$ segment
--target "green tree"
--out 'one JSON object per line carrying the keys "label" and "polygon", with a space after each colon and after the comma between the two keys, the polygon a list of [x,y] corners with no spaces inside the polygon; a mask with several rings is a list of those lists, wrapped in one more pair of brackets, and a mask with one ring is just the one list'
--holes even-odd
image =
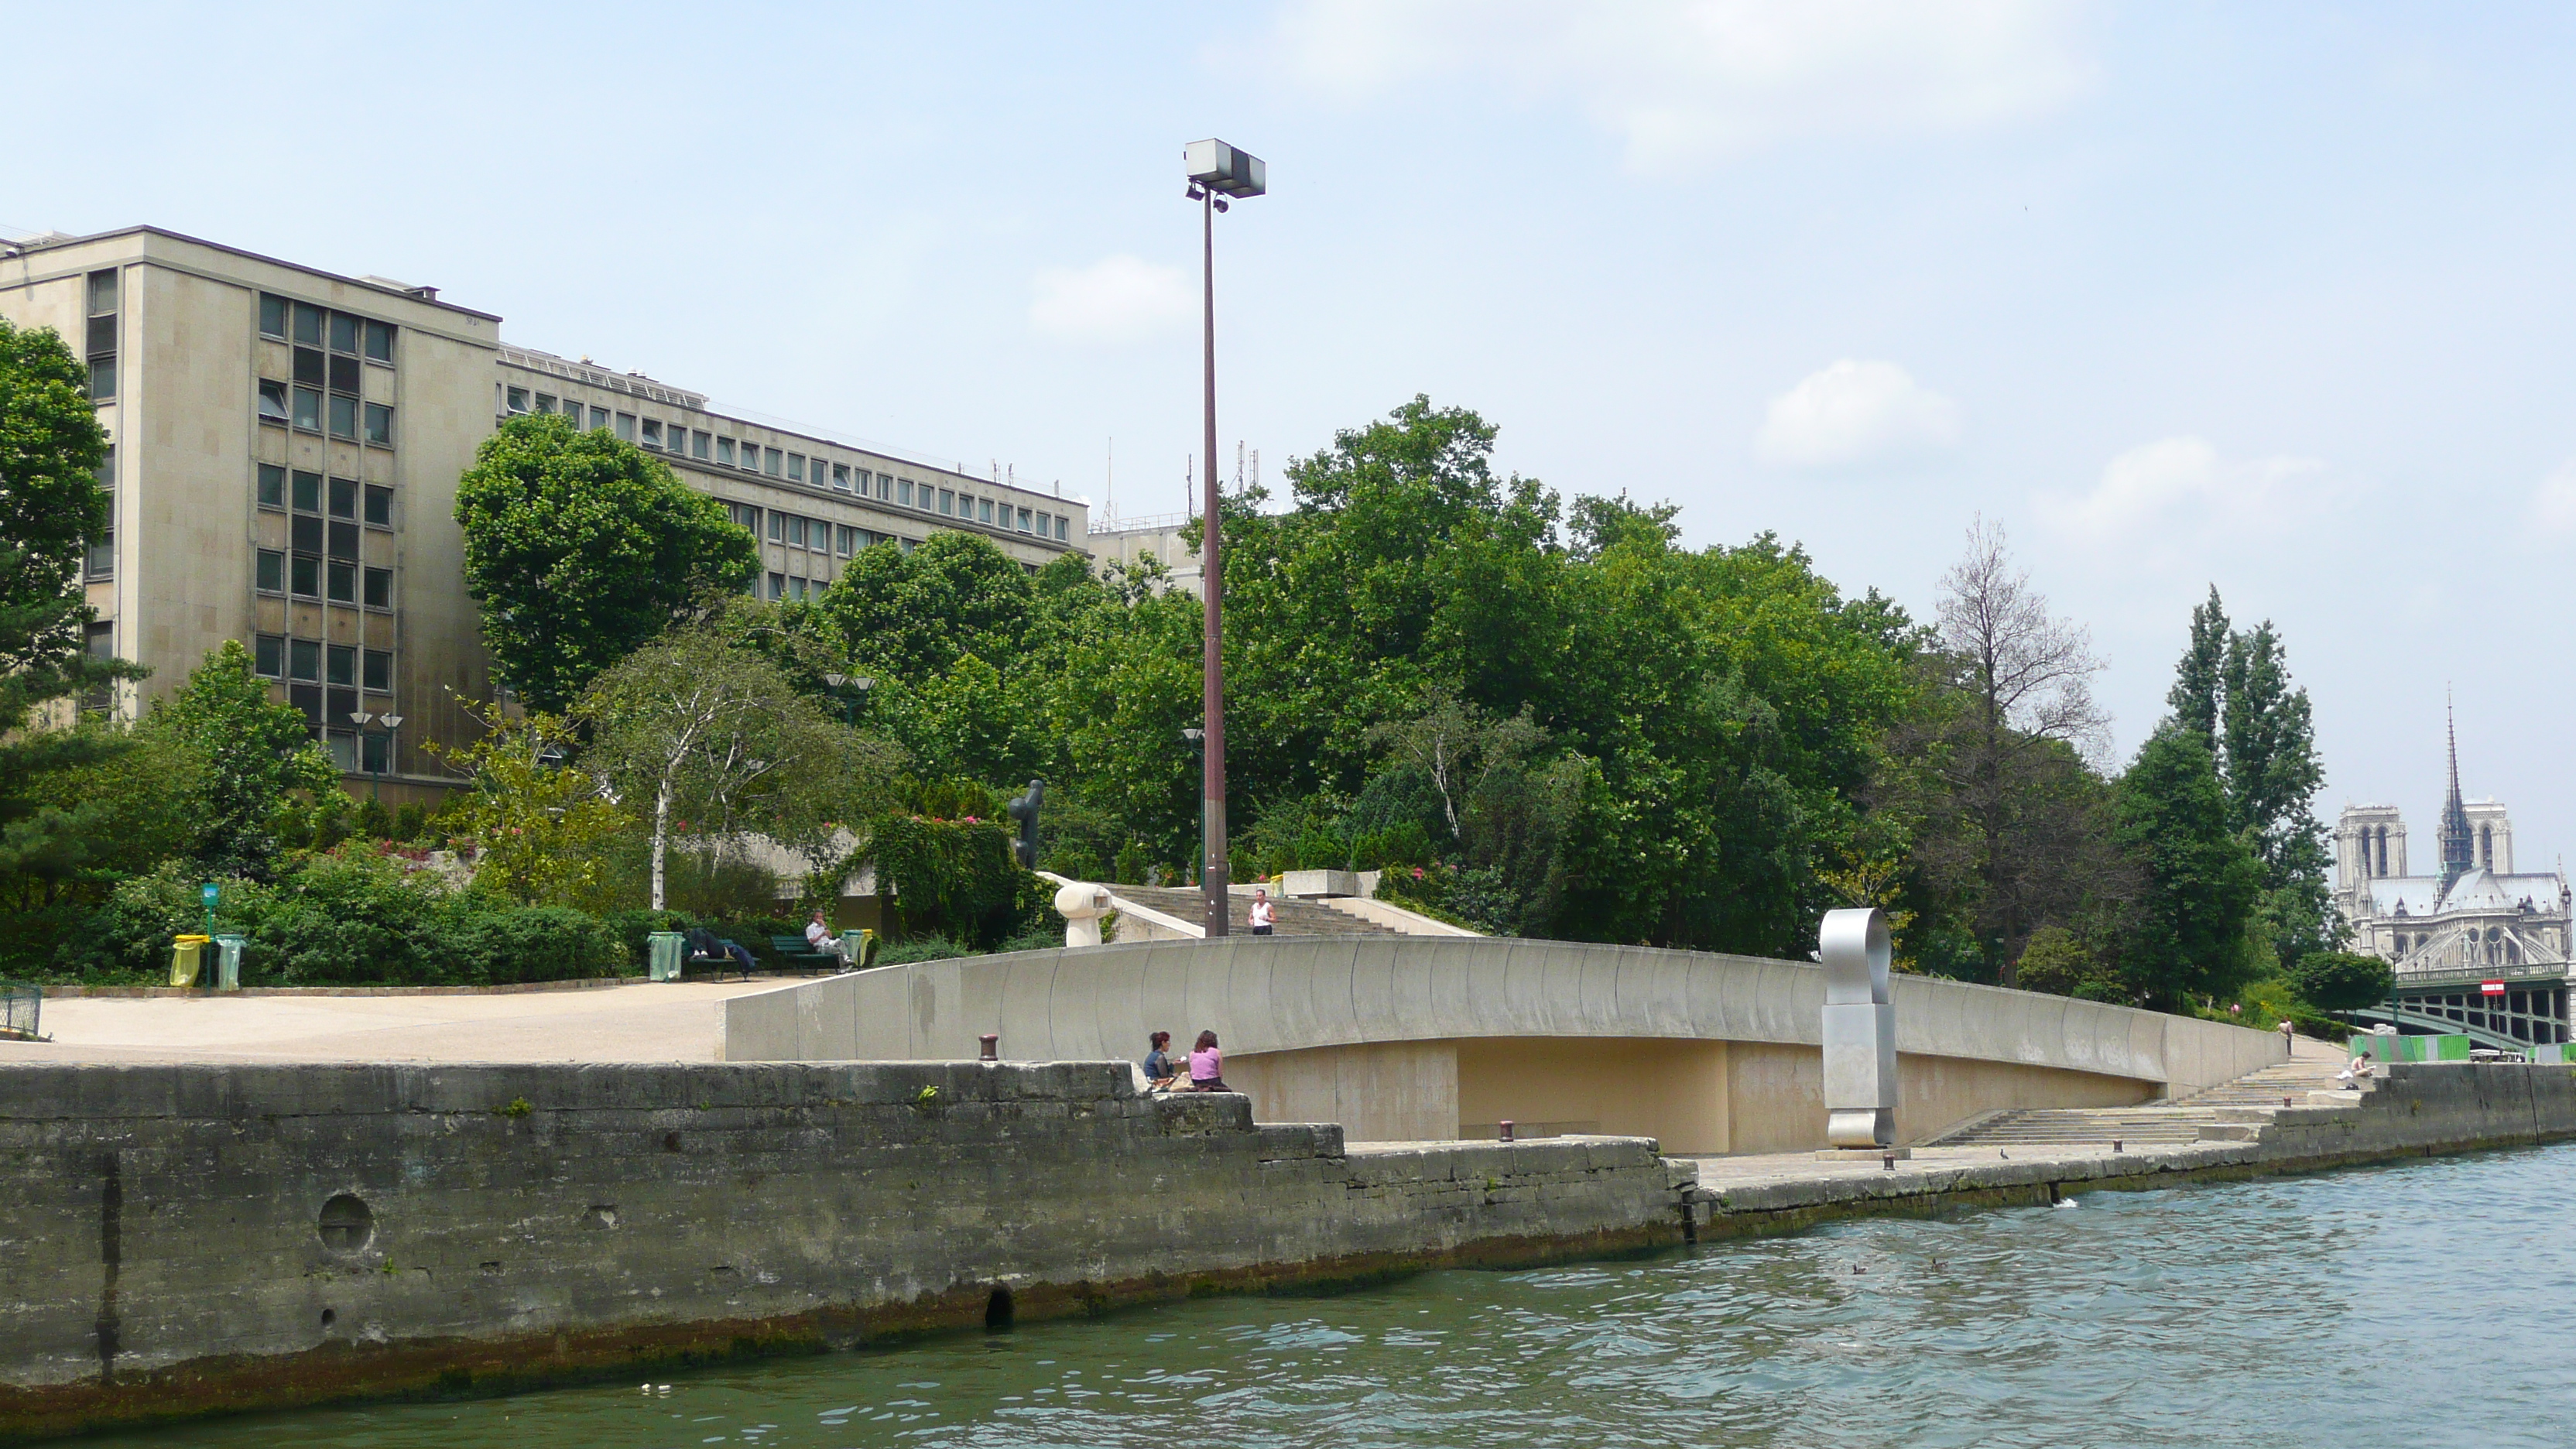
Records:
{"label": "green tree", "polygon": [[579,744],[575,728],[563,717],[536,713],[513,720],[497,708],[481,712],[465,711],[486,727],[484,736],[467,747],[437,751],[450,766],[470,776],[474,785],[446,811],[453,828],[472,837],[480,850],[473,881],[477,886],[527,905],[557,905],[600,913],[614,906],[608,856],[613,843],[635,827],[631,812],[604,793],[598,777],[565,763]]}
{"label": "green tree", "polygon": [[482,607],[484,634],[501,681],[532,709],[563,712],[596,675],[693,612],[710,595],[741,591],[759,572],[757,545],[716,500],[683,484],[665,463],[602,430],[581,431],[553,414],[510,418],[479,447],[475,464],[460,479],[455,515],[464,533],[467,589]]}
{"label": "green tree", "polygon": [[2216,587],[2212,585],[2207,602],[2193,608],[2188,646],[2177,666],[2177,678],[2167,697],[2177,722],[2201,736],[2216,753],[2220,748],[2220,724],[2230,652],[2230,624]]}
{"label": "green tree", "polygon": [[339,773],[310,735],[303,714],[291,706],[270,701],[267,684],[254,675],[250,653],[238,640],[227,640],[208,654],[183,687],[155,707],[138,728],[147,735],[164,736],[193,755],[199,765],[188,788],[170,803],[195,832],[191,855],[209,876],[235,875],[261,880],[270,878],[279,845],[271,824],[291,792],[336,791]]}
{"label": "green tree", "polygon": [[2116,839],[2144,871],[2145,885],[2121,967],[2132,984],[2176,1008],[2188,993],[2230,994],[2251,977],[2254,963],[2249,930],[2262,889],[2262,865],[2230,823],[2227,801],[2208,748],[2196,732],[2168,720],[2148,740],[2118,784]]}
{"label": "green tree", "polygon": [[2394,967],[2379,958],[2347,952],[2319,950],[2299,959],[2288,974],[2301,999],[2320,1012],[2349,1011],[2388,1002],[2395,986]]}

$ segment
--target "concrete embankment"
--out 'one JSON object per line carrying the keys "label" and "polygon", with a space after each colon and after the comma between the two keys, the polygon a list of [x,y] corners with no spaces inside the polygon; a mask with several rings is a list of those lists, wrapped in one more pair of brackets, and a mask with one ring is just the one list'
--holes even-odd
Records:
{"label": "concrete embankment", "polygon": [[364,1396],[494,1389],[761,1351],[793,1351],[1206,1293],[1326,1285],[1448,1265],[1506,1265],[1676,1245],[1687,1237],[1692,1172],[1640,1138],[1346,1148],[1337,1125],[1256,1126],[1240,1095],[1150,1097],[1128,1063],[1124,1064],[21,1065],[0,1075],[0,1438]]}
{"label": "concrete embankment", "polygon": [[1833,1219],[1877,1215],[1926,1215],[1972,1207],[2050,1203],[2084,1190],[2161,1188],[2191,1182],[2315,1170],[2426,1155],[2532,1144],[2576,1137],[2576,1066],[2444,1064],[2391,1065],[2371,1091],[2309,1093],[2289,1106],[2220,1108],[2195,1143],[2112,1150],[2110,1126],[2099,1143],[2049,1148],[1934,1148],[1888,1166],[1875,1161],[1831,1163],[1791,1156],[1702,1159],[1696,1197],[1707,1213],[1696,1234],[1702,1239],[1790,1232]]}

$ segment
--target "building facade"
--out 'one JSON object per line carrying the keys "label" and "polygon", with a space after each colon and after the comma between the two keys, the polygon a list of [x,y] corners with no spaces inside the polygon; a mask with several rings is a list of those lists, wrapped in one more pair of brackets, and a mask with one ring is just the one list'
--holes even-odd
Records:
{"label": "building facade", "polygon": [[476,608],[465,592],[455,490],[483,438],[516,413],[562,413],[654,452],[761,540],[763,596],[804,599],[830,584],[857,550],[886,539],[908,548],[941,528],[981,533],[1030,569],[1087,545],[1086,504],[726,412],[698,392],[504,342],[500,317],[440,300],[435,288],[326,272],[144,226],[85,237],[47,236],[0,247],[0,318],[55,330],[88,360],[93,401],[112,444],[101,478],[113,495],[109,535],[94,541],[85,570],[94,652],[136,661],[153,672],[103,704],[129,715],[173,689],[223,640],[242,640],[278,700],[295,704],[350,778],[381,780],[395,797],[453,784],[427,746],[465,744],[476,730],[462,708],[495,697]]}
{"label": "building facade", "polygon": [[2346,806],[2336,827],[2337,905],[2352,931],[2352,949],[2392,963],[2402,1006],[2426,1022],[2472,1026],[2525,1042],[2569,1041],[2571,892],[2564,870],[2516,871],[2510,814],[2498,800],[2464,798],[2459,784],[2455,734],[2450,749],[2447,792],[2437,833],[2438,872],[2410,874],[2406,825],[2395,806],[2376,804]]}

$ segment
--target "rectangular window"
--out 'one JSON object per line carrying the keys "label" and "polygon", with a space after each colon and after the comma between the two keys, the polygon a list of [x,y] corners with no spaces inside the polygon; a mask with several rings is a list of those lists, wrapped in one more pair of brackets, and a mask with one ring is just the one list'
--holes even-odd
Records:
{"label": "rectangular window", "polygon": [[530,411],[531,401],[529,390],[521,387],[508,387],[505,391],[505,411],[515,414]]}
{"label": "rectangular window", "polygon": [[328,647],[326,654],[326,683],[337,686],[355,687],[358,650],[353,646],[334,645]]}
{"label": "rectangular window", "polygon": [[299,347],[292,351],[293,379],[297,384],[319,389],[325,385],[328,372],[327,354],[317,349]]}
{"label": "rectangular window", "polygon": [[534,412],[543,415],[553,415],[556,411],[557,400],[553,395],[540,392],[534,395]]}
{"label": "rectangular window", "polygon": [[95,402],[115,399],[117,386],[116,358],[109,356],[89,359],[89,372],[88,396]]}
{"label": "rectangular window", "polygon": [[378,692],[390,692],[392,685],[391,679],[392,657],[391,651],[375,650],[366,650],[363,659],[363,688]]}
{"label": "rectangular window", "polygon": [[361,382],[362,366],[356,358],[345,356],[332,356],[329,365],[329,385],[332,390],[355,395],[362,391]]}
{"label": "rectangular window", "polygon": [[368,608],[392,609],[392,570],[382,568],[366,568],[364,572],[364,603]]}
{"label": "rectangular window", "polygon": [[913,506],[913,483],[909,480],[900,480],[897,485],[898,492],[897,501],[900,506],[908,507]]}
{"label": "rectangular window", "polygon": [[[87,624],[85,630],[85,649],[89,659],[103,661],[115,658],[114,625],[113,621],[95,621]],[[85,693],[80,706],[85,709],[100,710],[111,708],[115,703],[114,684],[102,684]]]}
{"label": "rectangular window", "polygon": [[293,341],[317,347],[323,344],[323,310],[310,304],[296,303],[293,308]]}
{"label": "rectangular window", "polygon": [[260,464],[257,470],[258,503],[261,507],[282,510],[285,506],[286,470],[278,465]]}
{"label": "rectangular window", "polygon": [[786,457],[786,477],[792,481],[805,482],[806,464],[806,456],[799,453],[789,452]]}
{"label": "rectangular window", "polygon": [[782,513],[772,512],[768,515],[769,525],[769,537],[771,541],[781,543],[785,542],[786,516]]}
{"label": "rectangular window", "polygon": [[88,320],[86,356],[95,356],[114,353],[117,349],[117,317],[111,316],[93,316]]}
{"label": "rectangular window", "polygon": [[600,430],[609,427],[609,413],[607,409],[599,407],[591,407],[588,411],[588,430]]}
{"label": "rectangular window", "polygon": [[88,314],[94,316],[113,313],[118,310],[118,273],[111,269],[88,273],[87,282]]}
{"label": "rectangular window", "polygon": [[285,553],[274,550],[258,550],[257,555],[255,587],[262,592],[281,593],[285,591]]}
{"label": "rectangular window", "polygon": [[725,466],[733,466],[736,460],[735,441],[730,438],[720,437],[715,439],[716,461]]}
{"label": "rectangular window", "polygon": [[320,513],[323,482],[322,475],[297,469],[292,475],[292,506],[296,512]]}
{"label": "rectangular window", "polygon": [[1035,515],[1035,532],[1039,538],[1045,538],[1050,536],[1050,514],[1040,512]]}
{"label": "rectangular window", "polygon": [[[328,716],[331,720],[345,724],[358,707],[355,688],[327,690]],[[344,761],[343,768],[353,767],[356,753],[354,736],[344,731],[334,736],[332,742],[335,761]]]}
{"label": "rectangular window", "polygon": [[298,552],[318,554],[323,551],[324,520],[313,516],[297,516],[290,519],[290,545]]}
{"label": "rectangular window", "polygon": [[391,364],[392,357],[395,329],[392,324],[370,320],[364,323],[364,354],[369,360]]}
{"label": "rectangular window", "polygon": [[941,489],[938,494],[938,503],[937,512],[942,515],[954,515],[955,495],[953,490]]}
{"label": "rectangular window", "polygon": [[702,461],[710,457],[710,435],[703,431],[694,431],[691,436],[691,456]]}
{"label": "rectangular window", "polygon": [[333,518],[352,519],[356,517],[360,486],[355,479],[333,477],[328,480],[328,513]]}
{"label": "rectangular window", "polygon": [[392,447],[394,409],[387,405],[369,403],[364,405],[364,438],[369,444]]}
{"label": "rectangular window", "polygon": [[632,442],[636,440],[636,430],[637,418],[631,414],[620,412],[615,416],[615,436],[624,441]]}
{"label": "rectangular window", "polygon": [[752,505],[737,503],[727,503],[726,507],[729,515],[736,524],[757,537],[760,523],[760,510]]}
{"label": "rectangular window", "polygon": [[283,340],[287,334],[288,300],[273,294],[262,293],[260,299],[259,330],[262,335]]}
{"label": "rectangular window", "polygon": [[329,398],[330,435],[340,438],[355,439],[358,435],[358,403],[356,399],[334,393]]}
{"label": "rectangular window", "polygon": [[322,644],[318,641],[302,639],[291,640],[289,678],[299,681],[320,681]]}
{"label": "rectangular window", "polygon": [[839,556],[848,557],[854,552],[858,531],[850,527],[841,526],[836,529],[836,544],[835,551]]}
{"label": "rectangular window", "polygon": [[258,385],[257,412],[260,421],[282,425],[288,422],[289,412],[286,383],[261,379]]}
{"label": "rectangular window", "polygon": [[343,353],[354,354],[358,351],[359,319],[348,314],[333,312],[329,319],[330,348]]}
{"label": "rectangular window", "polygon": [[773,572],[769,575],[770,597],[773,601],[782,600],[786,597],[786,585],[785,576],[780,573]]}
{"label": "rectangular window", "polygon": [[390,487],[379,485],[370,485],[365,489],[364,512],[364,522],[373,527],[390,528],[393,492]]}
{"label": "rectangular window", "polygon": [[285,640],[281,635],[259,634],[254,639],[255,673],[263,677],[277,678],[282,676],[284,667]]}
{"label": "rectangular window", "polygon": [[299,387],[293,390],[293,426],[307,431],[316,432],[321,431],[321,393],[312,389]]}
{"label": "rectangular window", "polygon": [[358,557],[360,532],[355,522],[333,520],[328,525],[328,555],[334,558],[352,560]]}
{"label": "rectangular window", "polygon": [[[832,467],[831,483],[835,491],[851,492],[851,471],[846,464],[834,463]],[[863,471],[860,475],[863,486],[865,475]]]}
{"label": "rectangular window", "polygon": [[763,451],[763,472],[769,476],[775,477],[781,475],[783,454],[780,449],[766,448]]}
{"label": "rectangular window", "polygon": [[642,422],[642,445],[647,448],[659,450],[663,445],[662,425],[659,421],[647,419]]}
{"label": "rectangular window", "polygon": [[1024,508],[1016,509],[1015,531],[1022,533],[1027,533],[1031,531],[1031,510]]}
{"label": "rectangular window", "polygon": [[353,562],[334,559],[328,562],[328,582],[327,597],[331,602],[357,603],[357,565]]}
{"label": "rectangular window", "polygon": [[312,598],[319,597],[321,590],[321,558],[316,554],[296,553],[290,559],[290,592],[296,596]]}
{"label": "rectangular window", "polygon": [[1058,541],[1067,541],[1069,522],[1065,516],[1059,515],[1055,522],[1055,536]]}

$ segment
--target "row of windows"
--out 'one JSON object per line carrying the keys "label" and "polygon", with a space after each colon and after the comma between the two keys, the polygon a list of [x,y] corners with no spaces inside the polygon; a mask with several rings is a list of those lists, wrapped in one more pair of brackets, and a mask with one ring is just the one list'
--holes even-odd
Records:
{"label": "row of windows", "polygon": [[260,592],[363,606],[372,610],[389,611],[394,607],[392,569],[364,567],[352,561],[303,553],[261,549],[257,551],[255,585]]}
{"label": "row of windows", "polygon": [[265,464],[258,467],[258,503],[263,509],[318,515],[327,511],[330,518],[352,520],[358,519],[363,501],[364,522],[371,527],[389,530],[392,526],[393,488],[381,485],[362,485],[356,480]]}
{"label": "row of windows", "polygon": [[[653,450],[846,493],[1058,541],[1069,541],[1069,517],[910,481],[884,473],[671,424],[594,406],[587,408],[588,428],[611,427],[619,438]],[[558,413],[582,425],[583,403],[522,387],[497,384],[504,413]]]}
{"label": "row of windows", "polygon": [[868,530],[776,512],[768,514],[769,541],[791,547],[831,553],[844,558],[881,540],[884,536]]}
{"label": "row of windows", "polygon": [[107,527],[88,542],[84,571],[88,579],[112,578],[114,570],[114,533],[116,470],[116,447],[111,443],[106,449],[96,474],[99,485],[107,494]]}
{"label": "row of windows", "polygon": [[260,331],[263,336],[321,349],[392,365],[396,328],[390,324],[263,293],[260,299]]}
{"label": "row of windows", "polygon": [[254,640],[255,672],[265,677],[387,692],[392,688],[392,652],[345,645],[329,645],[320,641],[260,633]]}
{"label": "row of windows", "polygon": [[95,403],[114,399],[117,389],[117,347],[119,300],[119,272],[112,269],[89,273],[86,279],[87,320],[85,353],[89,372],[89,396]]}
{"label": "row of windows", "polygon": [[356,397],[263,378],[258,384],[257,413],[260,422],[316,433],[326,432],[333,437],[390,447],[394,445],[394,409],[388,405],[362,402]]}

